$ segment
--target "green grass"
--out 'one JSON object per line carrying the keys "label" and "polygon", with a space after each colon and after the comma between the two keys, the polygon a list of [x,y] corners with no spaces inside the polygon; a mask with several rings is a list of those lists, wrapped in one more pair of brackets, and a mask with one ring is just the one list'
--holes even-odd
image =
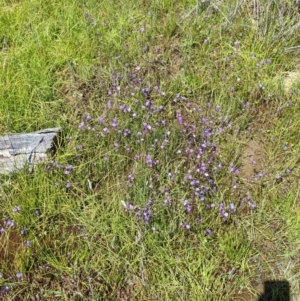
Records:
{"label": "green grass", "polygon": [[[298,16],[289,3],[273,0],[263,1],[256,11],[244,0],[198,2],[194,1],[105,1],[33,1],[2,1],[0,15],[0,133],[28,132],[49,127],[62,127],[63,141],[54,157],[36,167],[33,173],[26,170],[1,177],[0,196],[0,221],[4,231],[0,235],[0,299],[11,300],[151,300],[241,300],[245,290],[254,301],[258,296],[255,287],[267,280],[288,280],[291,286],[291,300],[299,300],[299,232],[300,226],[299,203],[298,133],[299,117],[299,84],[295,83],[290,91],[284,91],[283,79],[289,71],[294,71],[298,63]],[[250,143],[257,146],[252,155],[257,164],[252,166],[244,155]],[[254,176],[246,180],[246,169]],[[6,221],[14,221],[10,227]]]}

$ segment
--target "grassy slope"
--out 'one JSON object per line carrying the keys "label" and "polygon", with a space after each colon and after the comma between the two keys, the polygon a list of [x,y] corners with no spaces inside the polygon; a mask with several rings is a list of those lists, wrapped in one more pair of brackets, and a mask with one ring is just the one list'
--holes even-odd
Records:
{"label": "grassy slope", "polygon": [[[14,227],[3,224],[0,249],[1,291],[6,299],[33,300],[33,294],[44,300],[199,300],[229,300],[241,292],[253,292],[253,286],[267,279],[287,279],[297,295],[298,260],[299,248],[298,157],[297,130],[299,111],[297,86],[289,95],[283,91],[281,74],[297,65],[296,56],[285,49],[296,44],[297,32],[288,16],[282,16],[283,7],[266,5],[266,14],[255,20],[243,1],[228,1],[227,5],[195,5],[194,1],[128,1],[127,5],[115,1],[34,1],[4,1],[0,13],[1,78],[0,121],[1,132],[22,132],[61,125],[65,136],[65,145],[59,150],[54,162],[40,167],[32,174],[24,172],[2,179],[0,209],[2,221],[14,220]],[[257,171],[265,174],[260,180],[255,172],[247,182],[242,152],[250,141],[258,142]],[[194,195],[197,185],[200,190],[207,188],[204,202]],[[208,176],[193,169],[202,163],[207,167]],[[203,152],[199,160],[190,151],[196,152],[200,146]],[[225,203],[226,219],[219,208],[221,203]],[[117,118],[119,133],[112,125],[113,118]],[[188,200],[193,210],[189,213],[188,205],[184,206],[184,200]],[[127,202],[136,208],[124,210]],[[130,112],[120,108],[121,104],[131,108]],[[159,163],[147,161],[148,154]],[[230,212],[230,204],[234,204],[236,212]],[[104,134],[103,127],[110,129],[110,134]],[[125,129],[130,129],[129,137],[124,135]],[[191,184],[191,180],[199,180],[201,184]],[[98,117],[104,117],[106,123],[99,122]],[[163,205],[169,197],[171,205]],[[152,129],[145,129],[145,121]],[[150,87],[152,92],[141,90]],[[139,130],[144,141],[139,140]],[[17,272],[23,272],[18,280]]]}

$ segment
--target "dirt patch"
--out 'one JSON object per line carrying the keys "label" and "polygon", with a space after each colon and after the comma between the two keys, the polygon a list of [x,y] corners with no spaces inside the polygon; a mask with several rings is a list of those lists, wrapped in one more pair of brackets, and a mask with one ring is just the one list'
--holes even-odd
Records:
{"label": "dirt patch", "polygon": [[[19,255],[20,251],[24,246],[23,241],[21,235],[12,228],[7,229],[3,229],[1,225],[2,230],[0,234],[0,262],[5,263],[6,267],[9,269],[13,269],[14,267],[13,265],[15,261],[15,258]],[[3,223],[0,224],[3,225]]]}
{"label": "dirt patch", "polygon": [[[284,91],[287,93],[289,93],[294,85],[298,84],[299,86],[300,84],[300,71],[296,71],[292,72],[289,72],[287,73],[285,78],[283,82],[284,87]],[[300,70],[300,66],[299,65],[298,70]]]}
{"label": "dirt patch", "polygon": [[264,285],[262,284],[253,283],[251,287],[252,288],[245,288],[240,291],[233,296],[230,301],[257,301],[259,297],[260,296],[264,294]]}
{"label": "dirt patch", "polygon": [[254,179],[258,173],[259,174],[263,170],[264,154],[264,147],[262,143],[258,140],[257,139],[253,139],[253,140],[248,141],[241,154],[241,158],[240,177],[245,179],[249,181]]}
{"label": "dirt patch", "polygon": [[170,60],[168,68],[168,71],[169,75],[175,78],[179,75],[181,68],[182,59],[182,55],[180,49],[180,44],[178,40],[174,40],[171,46],[171,51]]}
{"label": "dirt patch", "polygon": [[75,108],[81,108],[87,106],[89,106],[89,104],[94,88],[89,85],[90,84],[80,82],[71,64],[69,68],[69,69],[64,72],[63,77],[63,84],[60,90],[62,95],[64,96],[64,99],[67,105],[71,106]]}

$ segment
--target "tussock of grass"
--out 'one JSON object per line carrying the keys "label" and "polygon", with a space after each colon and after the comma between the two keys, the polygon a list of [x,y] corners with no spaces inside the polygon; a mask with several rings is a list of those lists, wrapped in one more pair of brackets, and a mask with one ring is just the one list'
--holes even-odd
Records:
{"label": "tussock of grass", "polygon": [[[212,300],[242,300],[242,291],[247,290],[255,298],[255,284],[268,280],[289,280],[297,301],[298,256],[299,251],[298,176],[297,162],[298,90],[295,85],[290,95],[284,91],[280,78],[297,63],[296,52],[286,52],[297,45],[298,32],[297,13],[291,4],[275,1],[255,2],[259,7],[253,8],[247,1],[187,1],[180,3],[169,1],[134,2],[60,1],[53,0],[46,3],[38,1],[4,1],[0,14],[0,57],[1,67],[0,132],[22,132],[57,126],[63,127],[64,140],[55,157],[35,168],[34,172],[24,171],[1,178],[0,295],[7,300],[55,300]],[[248,144],[257,148],[248,159],[245,150]]]}

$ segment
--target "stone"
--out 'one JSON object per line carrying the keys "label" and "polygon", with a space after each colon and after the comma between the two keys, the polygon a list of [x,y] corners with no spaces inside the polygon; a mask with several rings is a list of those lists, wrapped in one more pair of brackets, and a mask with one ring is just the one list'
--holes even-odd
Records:
{"label": "stone", "polygon": [[35,132],[27,133],[15,134],[0,136],[0,174],[7,174],[18,171],[28,166],[31,171],[36,164],[44,161],[47,157],[48,153],[52,152],[53,155],[58,142],[58,137],[61,131],[61,128],[47,128],[49,129],[40,130]]}

